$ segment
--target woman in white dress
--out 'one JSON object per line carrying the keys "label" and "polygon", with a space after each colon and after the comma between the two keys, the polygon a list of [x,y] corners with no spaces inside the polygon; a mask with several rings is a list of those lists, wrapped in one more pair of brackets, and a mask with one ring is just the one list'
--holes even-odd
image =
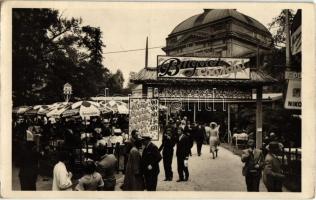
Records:
{"label": "woman in white dress", "polygon": [[220,125],[218,125],[214,122],[211,122],[210,125],[210,133],[209,137],[210,151],[212,154],[214,160],[215,158],[215,153],[217,158],[218,151],[217,147],[219,142],[219,131]]}

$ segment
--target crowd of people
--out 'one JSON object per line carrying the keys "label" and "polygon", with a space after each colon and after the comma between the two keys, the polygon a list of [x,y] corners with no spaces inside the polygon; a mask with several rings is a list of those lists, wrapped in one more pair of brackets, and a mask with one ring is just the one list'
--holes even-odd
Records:
{"label": "crowd of people", "polygon": [[[177,182],[188,181],[189,177],[188,162],[189,156],[192,156],[191,149],[196,141],[198,156],[201,156],[202,145],[207,139],[210,144],[210,150],[214,159],[217,157],[218,133],[219,126],[212,122],[209,127],[196,123],[191,124],[185,116],[182,120],[178,119],[170,119],[164,129],[162,142],[159,147],[151,142],[151,138],[145,135],[140,136],[137,130],[133,130],[129,138],[117,131],[117,120],[110,119],[92,118],[88,124],[79,120],[65,120],[63,119],[52,122],[37,118],[33,120],[18,118],[13,125],[14,143],[13,147],[15,152],[13,158],[20,169],[19,175],[21,187],[21,190],[36,190],[36,181],[39,170],[38,165],[40,159],[44,157],[48,148],[51,148],[51,141],[63,141],[57,150],[58,154],[54,164],[51,168],[51,174],[53,178],[52,190],[97,190],[114,191],[116,184],[115,174],[119,160],[116,150],[110,151],[105,147],[109,143],[103,138],[122,136],[120,142],[124,147],[124,182],[120,189],[129,191],[138,190],[143,190],[154,191],[157,187],[157,179],[160,172],[159,165],[160,160],[163,159],[165,175],[165,181],[173,181],[172,163],[174,148],[177,145],[176,152],[178,171],[178,178]],[[75,166],[75,149],[83,149],[89,144],[93,145],[93,153],[85,152],[82,159],[81,166]],[[78,167],[81,177],[75,178],[71,171],[78,173]],[[91,133],[89,138],[86,133]],[[47,156],[46,160],[50,160]]]}
{"label": "crowd of people", "polygon": [[[36,182],[38,174],[46,176],[52,176],[55,162],[60,161],[65,155],[60,158],[59,153],[62,152],[67,155],[67,169],[79,173],[87,173],[89,167],[91,171],[91,165],[86,166],[80,162],[79,167],[75,160],[81,159],[80,161],[89,159],[100,162],[102,166],[102,159],[111,160],[111,173],[102,174],[109,182],[113,182],[114,173],[117,169],[117,155],[118,151],[117,146],[124,143],[127,139],[128,123],[126,116],[113,116],[106,118],[97,117],[91,118],[88,122],[84,121],[79,118],[48,120],[43,117],[18,116],[13,122],[13,164],[20,168],[19,177],[21,186],[21,190],[36,190]],[[91,153],[88,147],[92,149]]]}
{"label": "crowd of people", "polygon": [[[213,122],[207,125],[196,122],[191,124],[187,117],[181,118],[170,118],[167,124],[164,128],[161,145],[157,147],[146,134],[139,134],[137,130],[133,130],[130,137],[125,137],[121,130],[127,130],[128,124],[126,128],[114,118],[109,119],[93,118],[88,124],[78,120],[61,120],[53,122],[37,118],[34,120],[18,118],[13,125],[13,159],[20,169],[19,175],[21,190],[36,190],[36,183],[38,172],[38,162],[46,153],[51,141],[62,139],[63,143],[58,151],[57,159],[51,171],[53,179],[52,190],[87,190],[91,191],[95,190],[114,191],[117,183],[115,174],[118,167],[119,157],[113,148],[111,152],[106,147],[110,138],[116,138],[114,143],[118,142],[124,146],[124,181],[120,188],[125,191],[155,191],[157,188],[158,176],[160,172],[159,163],[162,159],[164,169],[165,181],[172,181],[174,177],[172,166],[174,154],[174,148],[176,147],[177,168],[178,176],[177,182],[188,181],[190,175],[188,165],[194,141],[196,144],[197,156],[201,156],[203,144],[209,143],[211,159],[218,158],[219,132],[220,125]],[[276,138],[275,133],[271,133],[264,140],[263,148],[259,149],[255,148],[255,140],[250,136],[247,143],[247,148],[242,151],[241,161],[245,163],[242,173],[245,177],[247,191],[259,191],[260,180],[262,179],[268,191],[277,192],[282,191],[282,181],[285,176],[282,171],[281,162],[278,155],[283,146]],[[85,152],[80,168],[80,177],[74,178],[71,172],[79,167],[74,165],[74,149],[82,148],[89,144],[93,145],[93,153]],[[90,137],[83,133],[91,133]]]}

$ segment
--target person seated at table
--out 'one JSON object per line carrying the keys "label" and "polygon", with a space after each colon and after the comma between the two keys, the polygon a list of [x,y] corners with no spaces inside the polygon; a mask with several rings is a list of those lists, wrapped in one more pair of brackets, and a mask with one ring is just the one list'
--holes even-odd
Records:
{"label": "person seated at table", "polygon": [[80,178],[75,190],[80,191],[93,191],[102,190],[103,186],[104,188],[104,183],[102,177],[100,173],[96,172],[96,167],[95,163],[91,160],[87,160],[83,165],[84,175]]}

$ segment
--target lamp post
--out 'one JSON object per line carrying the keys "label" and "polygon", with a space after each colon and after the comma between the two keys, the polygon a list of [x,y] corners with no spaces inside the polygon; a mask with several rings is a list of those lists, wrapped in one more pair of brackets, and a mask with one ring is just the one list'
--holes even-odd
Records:
{"label": "lamp post", "polygon": [[107,97],[107,92],[109,88],[105,88],[105,92],[104,97]]}

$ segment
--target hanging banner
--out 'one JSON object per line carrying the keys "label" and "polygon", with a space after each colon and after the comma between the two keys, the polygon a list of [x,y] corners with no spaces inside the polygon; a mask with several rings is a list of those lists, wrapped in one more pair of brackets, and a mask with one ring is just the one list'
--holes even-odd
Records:
{"label": "hanging banner", "polygon": [[301,99],[301,80],[295,79],[290,79],[288,82],[288,86],[286,95],[285,104],[285,108],[288,109],[301,109],[301,104],[302,106]]}
{"label": "hanging banner", "polygon": [[129,112],[129,133],[130,135],[133,129],[137,130],[140,134],[142,136],[150,136],[153,140],[157,140],[159,139],[158,135],[159,131],[159,123],[158,119],[159,115],[159,104],[158,99],[153,99],[147,98],[149,99],[141,98],[130,98],[130,102],[129,103],[130,107]]}
{"label": "hanging banner", "polygon": [[213,79],[250,79],[250,68],[247,63],[251,60],[248,58],[213,58],[191,57],[178,57],[162,56],[158,56],[157,63],[157,75],[158,79],[167,78],[190,78]]}
{"label": "hanging banner", "polygon": [[159,97],[162,98],[174,98],[178,97],[185,98],[199,98],[218,99],[252,99],[252,90],[250,89],[243,88],[223,87],[209,88],[189,87],[190,86],[184,87],[176,87],[170,86],[172,87],[167,87],[160,90]]}

